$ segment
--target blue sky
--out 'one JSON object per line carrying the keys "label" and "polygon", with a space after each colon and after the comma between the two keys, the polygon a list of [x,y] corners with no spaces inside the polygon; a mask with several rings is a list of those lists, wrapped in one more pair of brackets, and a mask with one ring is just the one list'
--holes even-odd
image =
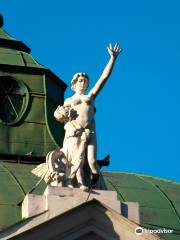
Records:
{"label": "blue sky", "polygon": [[[117,61],[113,72],[105,87],[98,97],[96,103],[97,110],[96,119],[98,139],[98,159],[103,158],[107,153],[111,153],[111,165],[103,170],[122,171],[140,173],[165,178],[180,182],[180,96],[179,92],[180,86],[180,9],[180,2],[176,0],[169,1],[163,0],[146,0],[129,1],[113,0],[109,1],[56,0],[51,1],[35,0],[28,1],[20,0],[13,1],[1,0],[0,5],[0,10],[5,19],[4,29],[17,39],[26,43],[32,50],[32,55],[41,63],[49,68],[69,85],[73,74],[80,71],[87,72],[90,77],[90,89],[100,75],[109,58],[106,47],[109,42],[119,42],[123,50]],[[66,92],[66,98],[73,94],[70,88]]]}

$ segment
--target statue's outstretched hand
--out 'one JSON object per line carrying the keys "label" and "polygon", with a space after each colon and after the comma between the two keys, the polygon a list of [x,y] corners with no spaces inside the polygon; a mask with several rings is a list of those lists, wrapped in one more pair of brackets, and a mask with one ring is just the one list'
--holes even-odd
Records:
{"label": "statue's outstretched hand", "polygon": [[116,58],[122,49],[121,49],[119,44],[117,42],[113,48],[111,42],[107,48],[109,53],[111,57],[115,57]]}

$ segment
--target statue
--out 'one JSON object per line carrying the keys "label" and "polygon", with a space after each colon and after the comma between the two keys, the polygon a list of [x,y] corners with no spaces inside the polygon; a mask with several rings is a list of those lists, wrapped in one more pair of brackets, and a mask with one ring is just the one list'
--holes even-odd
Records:
{"label": "statue", "polygon": [[[99,175],[99,171],[96,154],[97,148],[96,133],[94,117],[95,113],[95,107],[94,103],[97,96],[103,87],[111,73],[116,59],[121,50],[119,44],[115,44],[114,49],[110,43],[107,49],[110,55],[110,59],[102,74],[94,86],[86,96],[85,92],[89,85],[89,76],[85,73],[76,73],[73,77],[71,83],[71,88],[75,93],[71,98],[66,99],[63,106],[58,106],[54,114],[57,121],[65,123],[65,135],[63,145],[63,147],[58,151],[51,152],[47,155],[44,173],[44,178],[47,183],[51,183],[54,181],[64,184],[73,189],[73,180],[75,177],[79,188],[85,191],[88,189],[84,182],[84,172],[83,167],[85,162],[88,162],[91,174],[91,183],[94,184],[98,181]],[[38,176],[42,175],[42,164],[32,171]]]}

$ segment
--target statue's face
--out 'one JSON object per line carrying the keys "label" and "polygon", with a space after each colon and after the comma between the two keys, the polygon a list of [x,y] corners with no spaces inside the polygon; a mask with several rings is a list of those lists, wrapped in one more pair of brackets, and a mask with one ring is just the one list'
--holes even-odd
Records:
{"label": "statue's face", "polygon": [[81,93],[85,92],[86,88],[87,90],[88,84],[88,79],[87,78],[83,76],[79,76],[78,79],[75,84],[75,91],[78,92],[76,91],[81,92],[83,92]]}

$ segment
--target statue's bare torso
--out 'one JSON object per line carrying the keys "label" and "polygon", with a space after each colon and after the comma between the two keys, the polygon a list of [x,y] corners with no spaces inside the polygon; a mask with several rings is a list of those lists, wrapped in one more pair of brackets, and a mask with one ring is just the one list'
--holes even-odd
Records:
{"label": "statue's bare torso", "polygon": [[91,98],[87,95],[83,95],[79,96],[75,95],[69,99],[68,102],[72,109],[75,110],[76,114],[75,120],[78,125],[84,128],[90,128],[92,131],[94,127],[94,117],[95,111],[94,102],[92,98]]}

